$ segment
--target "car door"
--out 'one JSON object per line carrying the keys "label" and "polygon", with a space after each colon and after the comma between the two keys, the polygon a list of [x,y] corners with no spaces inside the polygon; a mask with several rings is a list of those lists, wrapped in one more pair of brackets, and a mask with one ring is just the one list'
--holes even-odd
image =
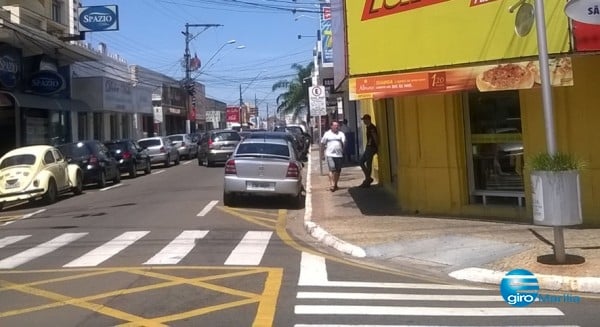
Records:
{"label": "car door", "polygon": [[52,149],[52,153],[55,159],[55,164],[57,167],[57,172],[54,177],[57,179],[57,188],[60,190],[67,188],[69,186],[68,163],[61,153],[61,152],[56,149]]}
{"label": "car door", "polygon": [[63,188],[64,172],[61,172],[61,166],[57,163],[53,153],[51,149],[49,149],[44,153],[43,162],[46,170],[50,172],[54,178],[57,188],[59,189]]}

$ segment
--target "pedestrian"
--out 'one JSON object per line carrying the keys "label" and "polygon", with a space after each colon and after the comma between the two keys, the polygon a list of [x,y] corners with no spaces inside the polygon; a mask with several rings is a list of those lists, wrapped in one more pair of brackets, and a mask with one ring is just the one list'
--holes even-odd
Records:
{"label": "pedestrian", "polygon": [[372,163],[374,155],[377,154],[378,148],[378,135],[376,126],[372,123],[370,115],[366,114],[361,119],[366,127],[366,143],[365,150],[362,155],[359,163],[362,170],[365,178],[363,182],[358,186],[365,188],[370,186],[373,181],[371,176],[372,170]]}
{"label": "pedestrian", "polygon": [[346,141],[344,133],[339,130],[339,124],[337,121],[333,121],[330,126],[329,130],[325,132],[321,139],[321,159],[326,159],[329,170],[329,177],[330,191],[333,192],[338,189],[338,184],[343,162],[343,151]]}
{"label": "pedestrian", "polygon": [[346,141],[344,145],[343,153],[344,153],[343,157],[345,163],[350,163],[350,147],[349,149],[350,141],[350,136],[351,132],[349,127],[348,124],[348,120],[346,119],[342,119],[344,120],[340,122],[340,131],[345,134],[344,135],[346,139]]}

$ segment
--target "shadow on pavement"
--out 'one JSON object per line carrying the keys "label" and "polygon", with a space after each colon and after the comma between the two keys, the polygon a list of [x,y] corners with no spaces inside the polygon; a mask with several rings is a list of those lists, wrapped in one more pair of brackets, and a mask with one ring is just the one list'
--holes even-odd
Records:
{"label": "shadow on pavement", "polygon": [[393,195],[382,187],[374,185],[367,188],[352,187],[347,190],[355,202],[357,207],[363,215],[374,216],[400,216],[403,214],[401,209]]}

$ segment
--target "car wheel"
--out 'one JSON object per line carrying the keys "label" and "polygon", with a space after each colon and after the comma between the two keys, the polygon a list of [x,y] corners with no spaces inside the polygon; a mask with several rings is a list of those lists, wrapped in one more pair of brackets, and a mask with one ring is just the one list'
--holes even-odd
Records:
{"label": "car wheel", "polygon": [[106,175],[104,171],[101,171],[99,174],[98,181],[97,183],[98,187],[102,188],[106,187],[107,182],[106,179]]}
{"label": "car wheel", "polygon": [[75,195],[79,195],[82,194],[83,190],[83,179],[81,175],[82,174],[77,174],[75,180],[75,184],[72,191]]}
{"label": "car wheel", "polygon": [[304,199],[301,192],[296,195],[291,196],[290,201],[290,203],[293,209],[302,209],[304,205]]}
{"label": "car wheel", "polygon": [[150,160],[146,160],[146,166],[144,172],[146,174],[150,174],[151,172],[151,164]]}
{"label": "car wheel", "polygon": [[223,196],[223,204],[226,206],[233,206],[235,201],[235,195],[230,193],[225,193],[224,191]]}
{"label": "car wheel", "polygon": [[179,153],[176,157],[175,162],[174,161],[175,165],[179,165],[180,163],[180,158]]}
{"label": "car wheel", "polygon": [[115,176],[113,180],[113,184],[117,184],[121,182],[121,174],[119,169],[117,169],[119,168],[115,169]]}
{"label": "car wheel", "polygon": [[137,176],[137,163],[132,163],[132,165],[130,167],[129,172],[128,174],[130,178],[136,178]]}
{"label": "car wheel", "polygon": [[166,168],[170,166],[170,162],[171,160],[169,156],[168,155],[164,163],[164,167]]}
{"label": "car wheel", "polygon": [[55,182],[52,178],[49,182],[47,191],[46,192],[43,197],[43,202],[46,204],[51,204],[55,202],[57,197],[57,187]]}

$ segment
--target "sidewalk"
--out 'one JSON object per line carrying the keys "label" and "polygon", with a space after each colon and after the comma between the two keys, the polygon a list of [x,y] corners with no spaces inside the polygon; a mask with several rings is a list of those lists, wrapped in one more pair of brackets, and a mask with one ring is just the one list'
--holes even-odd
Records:
{"label": "sidewalk", "polygon": [[307,165],[310,173],[306,183],[307,196],[304,225],[308,233],[321,242],[343,253],[357,257],[373,259],[383,265],[431,270],[456,279],[482,283],[499,284],[506,272],[518,268],[527,269],[535,274],[542,289],[555,291],[600,293],[600,229],[564,228],[566,254],[583,257],[586,262],[569,265],[551,265],[538,263],[538,256],[553,255],[552,243],[554,239],[553,228],[512,222],[502,222],[467,219],[437,218],[405,215],[394,205],[395,201],[383,188],[375,184],[368,188],[357,188],[364,178],[359,166],[344,167],[337,192],[329,192],[326,162],[323,164],[323,176],[320,172],[318,153],[314,148]]}

